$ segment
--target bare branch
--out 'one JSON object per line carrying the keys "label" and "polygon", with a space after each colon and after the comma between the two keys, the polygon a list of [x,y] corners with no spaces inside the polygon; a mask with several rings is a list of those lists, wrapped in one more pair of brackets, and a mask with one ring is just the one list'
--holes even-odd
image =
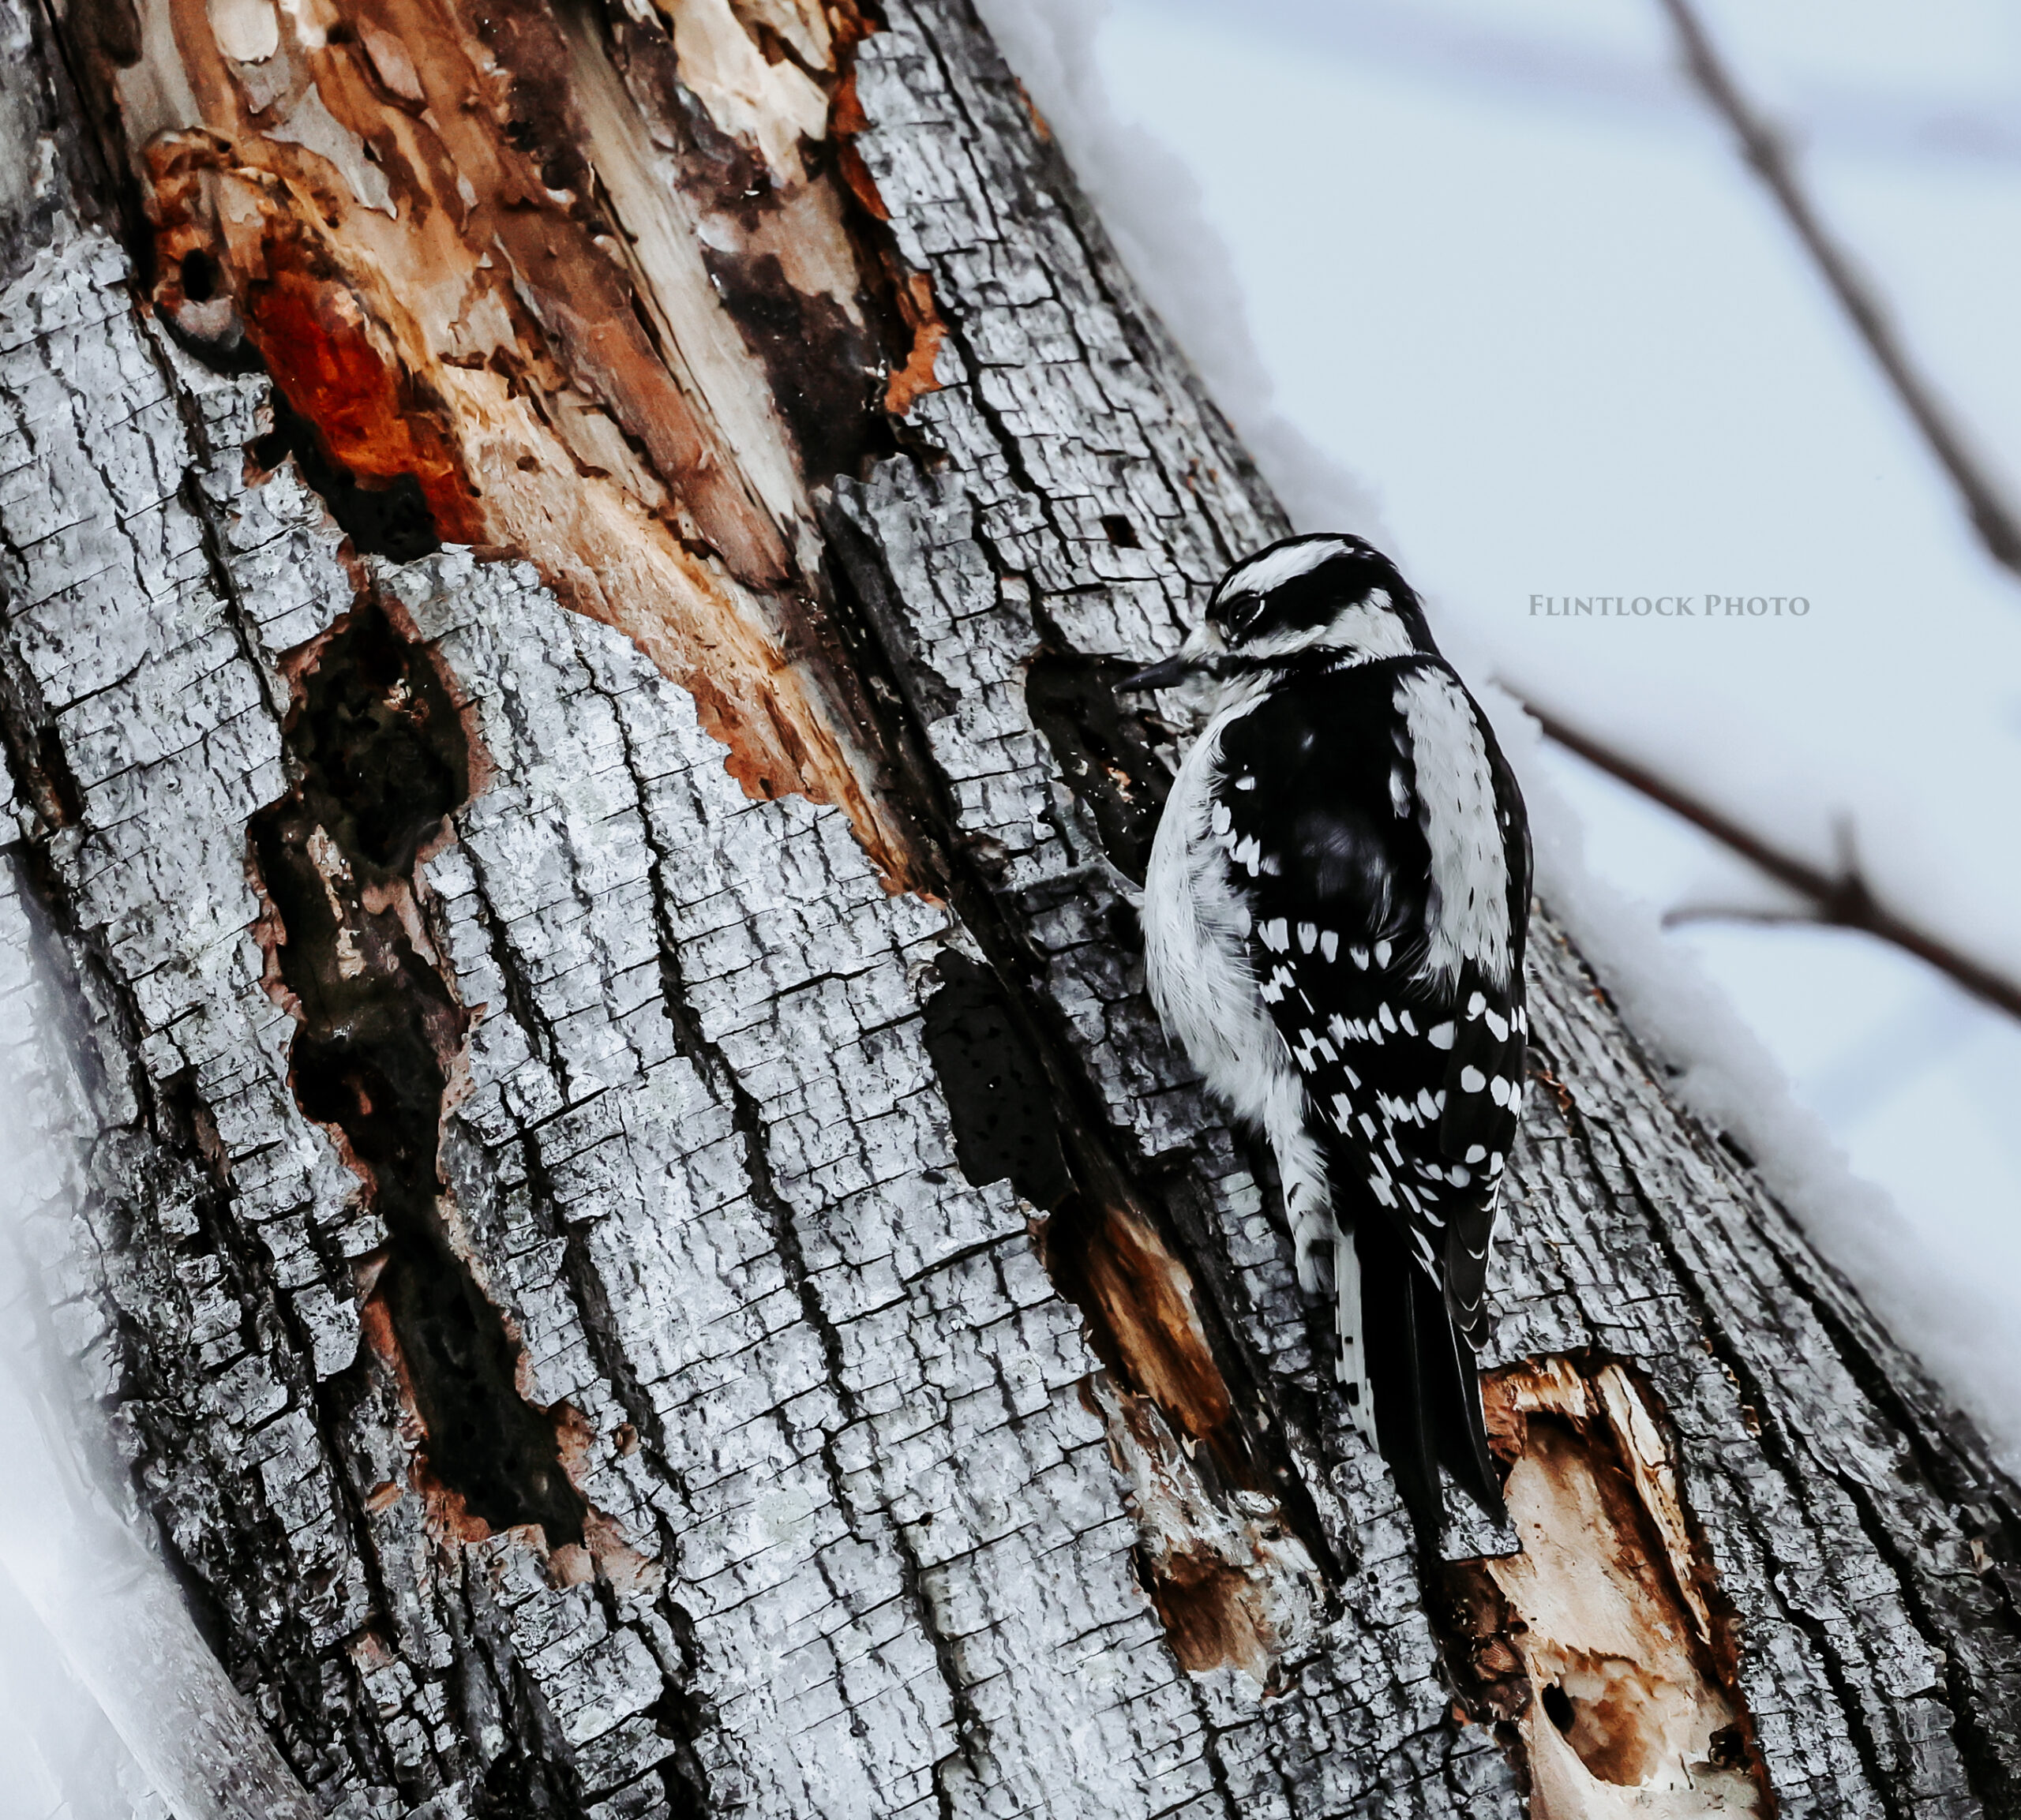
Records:
{"label": "bare branch", "polygon": [[1665,911],[1659,921],[1665,930],[1709,922],[1742,923],[1761,927],[1828,927],[1814,910],[1781,911],[1757,906],[1712,904],[1685,904]]}
{"label": "bare branch", "polygon": [[1660,0],[1677,30],[1688,73],[1707,99],[1734,129],[1742,157],[1766,185],[1938,461],[1951,477],[1985,549],[2001,565],[2021,576],[2021,519],[1969,447],[1967,437],[1914,363],[1874,290],[1857,272],[1849,255],[1830,235],[1800,185],[1784,138],[1743,95],[1689,0]]}
{"label": "bare branch", "polygon": [[[2021,1019],[2021,985],[1902,919],[1877,901],[1860,873],[1852,848],[1850,826],[1842,822],[1837,832],[1841,865],[1835,876],[1792,856],[1637,762],[1625,758],[1526,699],[1524,709],[1537,720],[1547,737],[1709,835],[1777,881],[1813,901],[1818,923],[1858,931],[1914,954],[1979,999]],[[1748,912],[1745,920],[1768,921],[1777,918]]]}

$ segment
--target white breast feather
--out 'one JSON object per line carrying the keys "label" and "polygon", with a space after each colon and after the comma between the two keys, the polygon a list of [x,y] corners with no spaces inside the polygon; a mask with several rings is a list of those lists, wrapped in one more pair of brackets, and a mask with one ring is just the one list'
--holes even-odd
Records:
{"label": "white breast feather", "polygon": [[1277,1161],[1300,1284],[1309,1293],[1322,1289],[1321,1257],[1333,1264],[1337,1346],[1335,1363],[1352,1421],[1373,1440],[1373,1399],[1366,1365],[1359,1268],[1352,1238],[1343,1234],[1334,1216],[1324,1153],[1308,1129],[1306,1089],[1281,1034],[1268,1013],[1247,955],[1250,914],[1228,884],[1226,848],[1213,829],[1213,811],[1223,772],[1220,741],[1228,725],[1257,706],[1261,683],[1236,684],[1180,768],[1154,840],[1143,902],[1148,987],[1168,1032],[1180,1042],[1210,1088],[1244,1122],[1262,1130]]}
{"label": "white breast feather", "polygon": [[1182,1044],[1211,1091],[1269,1138],[1282,1174],[1302,1280],[1308,1289],[1318,1286],[1312,1254],[1322,1243],[1337,1238],[1322,1152],[1306,1129],[1304,1084],[1264,1002],[1248,957],[1249,914],[1226,880],[1227,852],[1211,824],[1221,770],[1220,740],[1227,727],[1255,704],[1243,698],[1217,713],[1181,766],[1157,829],[1146,878],[1143,907],[1148,986],[1168,1031]]}
{"label": "white breast feather", "polygon": [[1435,670],[1416,670],[1400,679],[1393,701],[1410,734],[1419,821],[1430,848],[1431,891],[1428,908],[1427,949],[1420,976],[1453,984],[1464,961],[1472,961],[1497,987],[1507,987],[1510,969],[1507,855],[1484,739],[1475,708],[1453,679]]}

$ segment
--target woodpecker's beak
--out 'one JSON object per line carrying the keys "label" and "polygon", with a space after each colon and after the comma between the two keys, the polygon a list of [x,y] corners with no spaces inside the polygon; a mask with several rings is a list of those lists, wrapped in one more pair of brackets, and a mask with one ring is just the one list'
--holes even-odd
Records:
{"label": "woodpecker's beak", "polygon": [[1213,668],[1226,648],[1217,631],[1210,624],[1202,621],[1175,653],[1121,680],[1115,686],[1115,693],[1160,691],[1177,686],[1194,673]]}
{"label": "woodpecker's beak", "polygon": [[1161,690],[1178,685],[1196,670],[1201,661],[1181,651],[1120,680],[1115,686],[1115,692],[1141,692]]}

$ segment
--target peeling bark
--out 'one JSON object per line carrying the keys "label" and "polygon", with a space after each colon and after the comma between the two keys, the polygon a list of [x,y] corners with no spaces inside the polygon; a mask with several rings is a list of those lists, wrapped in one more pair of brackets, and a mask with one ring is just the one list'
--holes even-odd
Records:
{"label": "peeling bark", "polygon": [[1108,682],[1175,638],[1200,590],[1282,518],[1112,257],[1047,136],[959,1],[672,0],[606,13],[557,0],[76,0],[58,28],[7,0],[0,257],[0,707],[17,821],[0,926],[64,1017],[75,1219],[36,1258],[118,1482],[302,1786],[332,1814],[1315,1815],[1741,1811],[1891,1816],[2021,1813],[2016,1496],[1977,1439],[1824,1268],[1730,1144],[1688,1117],[1543,912],[1532,947],[1535,1077],[1491,1295],[1499,1435],[1521,1538],[1457,1534],[1420,1560],[1385,1470],[1341,1421],[1264,1157],[1224,1127],[1149,1013],[1129,898],[1183,729],[1118,708]]}
{"label": "peeling bark", "polygon": [[1716,1571],[1682,1502],[1667,1426],[1635,1377],[1611,1361],[1587,1373],[1567,1360],[1549,1360],[1498,1372],[1487,1387],[1496,1450],[1509,1466],[1505,1488],[1521,1552],[1468,1565],[1499,1594],[1496,1626],[1485,1651],[1472,1626],[1475,1664],[1500,1670],[1513,1653],[1533,1695],[1511,1714],[1532,1780],[1532,1813],[1539,1816],[1645,1813],[1760,1812],[1766,1804],[1765,1776],[1739,1678],[1739,1646]]}

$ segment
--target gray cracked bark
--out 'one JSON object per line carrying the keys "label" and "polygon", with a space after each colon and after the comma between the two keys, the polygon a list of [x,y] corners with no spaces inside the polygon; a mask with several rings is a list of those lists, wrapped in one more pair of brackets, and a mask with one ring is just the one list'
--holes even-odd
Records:
{"label": "gray cracked bark", "polygon": [[1037,121],[960,1],[664,0],[624,11],[433,0],[76,0],[59,27],[6,0],[0,699],[17,821],[0,927],[68,1041],[37,1091],[77,1193],[35,1229],[53,1323],[133,1515],[177,1569],[217,1655],[315,1803],[333,1814],[1288,1816],[1741,1811],[1892,1816],[2021,1813],[2015,1492],[1719,1137],[1689,1118],[1543,912],[1532,946],[1535,1077],[1492,1293],[1492,1411],[1524,1553],[1455,1534],[1442,1562],[1417,1561],[1386,1473],[1337,1420],[1262,1158],[1220,1125],[1147,1011],[1123,878],[1142,863],[1175,734],[1108,697],[1121,665],[1168,647],[1224,562],[1280,529],[1279,511],[1117,267]]}

